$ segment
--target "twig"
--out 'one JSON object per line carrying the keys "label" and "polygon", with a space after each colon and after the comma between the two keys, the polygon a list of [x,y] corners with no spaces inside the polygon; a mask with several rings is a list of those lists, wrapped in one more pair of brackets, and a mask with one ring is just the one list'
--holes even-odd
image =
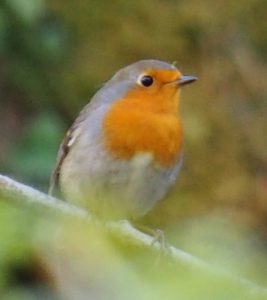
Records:
{"label": "twig", "polygon": [[[33,208],[44,211],[63,214],[64,216],[75,217],[91,222],[93,219],[89,213],[82,209],[58,199],[43,193],[33,188],[13,180],[6,176],[0,175],[0,199],[19,205],[25,205],[32,209]],[[218,269],[188,253],[170,245],[167,254],[174,262],[190,266],[230,280],[244,287],[248,288],[248,292],[257,296],[267,296],[267,289],[262,287],[248,280],[228,273]],[[110,222],[105,225],[107,229],[121,239],[128,241],[128,242],[137,246],[149,247],[159,252],[162,251],[162,245],[158,242],[154,242],[154,238],[136,229],[127,221],[120,221],[118,222]]]}
{"label": "twig", "polygon": [[20,205],[25,205],[42,211],[44,209],[51,212],[60,213],[64,215],[77,217],[80,218],[90,218],[90,214],[82,209],[58,199],[50,196],[35,189],[31,187],[18,182],[6,176],[0,175],[0,198]]}

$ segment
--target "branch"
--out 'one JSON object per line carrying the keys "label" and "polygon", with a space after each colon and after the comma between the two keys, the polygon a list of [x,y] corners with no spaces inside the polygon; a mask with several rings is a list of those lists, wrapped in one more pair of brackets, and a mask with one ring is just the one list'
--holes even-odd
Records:
{"label": "branch", "polygon": [[[60,214],[69,217],[75,217],[81,220],[92,222],[95,220],[89,213],[82,209],[63,201],[48,195],[28,186],[15,181],[5,176],[0,175],[0,199],[7,201],[16,205],[22,205],[39,210],[43,213],[44,211]],[[262,287],[248,280],[228,273],[218,269],[190,254],[170,245],[167,254],[174,262],[206,271],[213,275],[219,276],[223,278],[228,279],[241,286],[248,288],[250,292],[256,296],[259,295],[263,295],[267,296],[267,288]],[[120,221],[118,222],[111,222],[105,225],[106,229],[121,239],[135,245],[153,249],[161,254],[162,251],[162,246],[159,242],[155,242],[154,238],[136,229],[127,221]]]}

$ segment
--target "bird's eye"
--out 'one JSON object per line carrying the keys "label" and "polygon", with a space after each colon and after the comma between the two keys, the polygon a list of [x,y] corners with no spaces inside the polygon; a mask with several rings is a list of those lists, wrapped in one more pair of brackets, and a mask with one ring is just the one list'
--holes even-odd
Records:
{"label": "bird's eye", "polygon": [[143,86],[148,87],[152,85],[154,80],[153,79],[152,77],[148,75],[143,75],[145,76],[141,77],[140,82]]}

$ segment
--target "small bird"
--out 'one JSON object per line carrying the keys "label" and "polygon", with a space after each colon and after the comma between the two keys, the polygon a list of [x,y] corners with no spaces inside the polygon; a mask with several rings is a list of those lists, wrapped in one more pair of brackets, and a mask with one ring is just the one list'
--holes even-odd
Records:
{"label": "small bird", "polygon": [[59,149],[56,167],[51,177],[50,194],[56,189],[60,190],[64,199],[85,208],[101,218],[114,219],[126,219],[135,220],[143,216],[154,207],[156,203],[162,200],[171,187],[175,182],[181,167],[183,156],[183,133],[179,113],[180,91],[182,86],[194,82],[197,78],[193,76],[185,76],[172,64],[153,59],[139,61],[121,69],[98,91],[80,113],[76,120],[68,132]]}

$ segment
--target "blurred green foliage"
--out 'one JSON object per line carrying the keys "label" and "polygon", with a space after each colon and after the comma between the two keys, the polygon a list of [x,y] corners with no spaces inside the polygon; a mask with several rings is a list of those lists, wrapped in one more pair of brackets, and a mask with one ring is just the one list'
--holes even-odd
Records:
{"label": "blurred green foliage", "polygon": [[[260,300],[266,299],[266,294],[257,293],[235,280],[219,275],[220,273],[205,271],[198,267],[175,263],[164,256],[160,257],[150,250],[133,247],[110,236],[99,227],[72,219],[67,219],[59,216],[55,219],[45,211],[42,215],[36,216],[32,212],[9,206],[0,202],[0,232],[1,236],[0,245],[0,289],[1,299],[7,300],[28,299],[117,299],[138,299],[142,300],[157,299],[241,299]],[[247,265],[238,267],[238,262],[231,260],[231,273],[236,274],[245,274],[251,279],[264,282],[262,276],[266,276],[266,265],[261,264],[265,261],[258,258],[258,264],[262,269],[251,268]],[[229,261],[228,253],[220,251],[222,260],[218,265],[218,269],[230,271],[224,263]],[[247,250],[247,245],[242,253],[246,256],[246,260],[252,260],[255,254],[256,246]],[[238,236],[234,243],[244,246]],[[205,254],[215,255],[211,249],[206,249]],[[178,228],[174,234],[184,234]],[[186,238],[187,247],[191,243],[191,239]],[[231,244],[224,242],[223,247],[227,248]],[[228,230],[219,231],[224,235]],[[217,225],[214,220],[210,226]],[[191,245],[196,251],[196,245]]]}
{"label": "blurred green foliage", "polygon": [[[183,73],[197,75],[200,79],[195,85],[183,91],[181,108],[185,134],[185,161],[179,181],[168,198],[153,211],[144,221],[151,225],[165,229],[172,241],[198,255],[220,261],[226,261],[236,269],[250,258],[252,264],[245,264],[243,272],[266,284],[266,273],[262,268],[266,259],[267,221],[267,141],[266,137],[267,91],[267,24],[265,19],[267,4],[266,0],[210,1],[184,0],[129,1],[39,0],[3,0],[0,4],[0,158],[1,172],[46,190],[48,185],[50,172],[55,161],[56,151],[65,131],[82,107],[99,87],[120,67],[140,59],[156,58],[176,63]],[[26,224],[29,220],[36,222],[30,214],[24,211],[14,216],[1,207],[1,242],[6,241],[6,245],[0,248],[0,286],[10,286],[8,279],[11,264],[19,265],[25,256],[31,258],[31,239],[34,229]],[[227,297],[219,287],[219,293],[203,299],[246,299],[239,296]],[[180,296],[181,299],[197,299],[201,289],[197,287],[200,283],[197,279],[196,293],[193,297]],[[41,232],[39,239],[45,238],[47,233],[40,224]],[[188,282],[184,281],[180,290],[186,289]],[[191,284],[195,280],[182,274]],[[18,299],[15,295],[5,299]],[[25,299],[30,299],[25,290]],[[129,279],[136,275],[130,274]]]}

